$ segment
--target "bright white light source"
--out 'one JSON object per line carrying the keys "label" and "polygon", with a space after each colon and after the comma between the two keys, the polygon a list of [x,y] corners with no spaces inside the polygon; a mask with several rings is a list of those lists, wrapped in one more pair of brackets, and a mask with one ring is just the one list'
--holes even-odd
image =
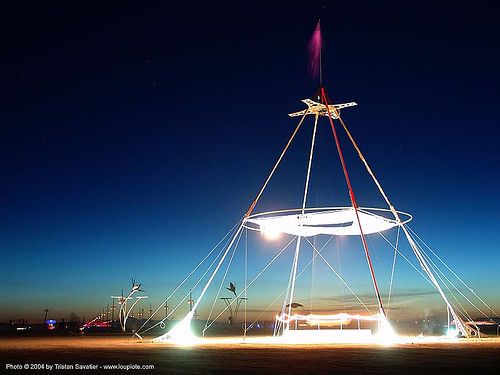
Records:
{"label": "bright white light source", "polygon": [[189,346],[197,343],[201,340],[192,333],[190,324],[195,311],[190,311],[186,316],[183,320],[182,320],[167,333],[152,341],[157,342],[165,342],[183,346]]}
{"label": "bright white light source", "polygon": [[390,345],[395,343],[398,341],[398,337],[390,324],[388,320],[383,314],[379,314],[380,319],[379,320],[379,328],[378,332],[376,336],[377,341],[383,345]]}
{"label": "bright white light source", "polygon": [[279,238],[280,238],[282,232],[276,229],[271,226],[262,226],[261,228],[261,232],[267,239],[271,240],[275,240]]}
{"label": "bright white light source", "polygon": [[458,334],[457,330],[453,328],[449,328],[447,332],[447,335],[445,335],[449,338],[455,338],[459,335]]}

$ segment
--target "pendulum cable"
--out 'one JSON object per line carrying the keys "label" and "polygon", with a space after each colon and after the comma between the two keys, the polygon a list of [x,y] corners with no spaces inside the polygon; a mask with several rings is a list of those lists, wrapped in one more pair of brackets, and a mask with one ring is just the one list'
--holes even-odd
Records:
{"label": "pendulum cable", "polygon": [[[422,255],[420,253],[419,249],[415,249],[414,245],[415,245],[414,241],[409,239],[411,237],[406,227],[402,222],[398,213],[388,198],[374,174],[368,164],[361,151],[348,129],[344,122],[338,113],[338,112],[335,108],[335,111],[338,116],[338,118],[347,134],[353,145],[357,151],[359,156],[378,188],[381,194],[385,200],[394,216],[401,226],[405,235],[409,241],[410,245],[416,256],[422,268],[428,275],[430,279],[435,285],[441,295],[449,307],[452,314],[455,319],[455,314],[452,308],[438,284],[436,280],[430,271],[425,261],[425,259],[421,259]],[[329,113],[328,104],[326,107]],[[465,335],[470,335],[466,332],[464,332]],[[462,325],[461,321],[459,324]],[[465,331],[465,328],[462,329]]]}
{"label": "pendulum cable", "polygon": [[[427,274],[430,279],[434,284],[445,301],[453,316],[458,319],[455,314],[452,307],[446,298],[437,281],[431,272],[429,268],[416,245],[406,227],[401,220],[398,213],[388,198],[374,174],[368,164],[361,151],[338,112],[335,110],[342,125],[353,145],[357,151],[359,156],[378,188],[381,194],[385,200],[394,216],[401,226],[405,235],[409,241],[410,245],[416,256],[422,268]],[[464,331],[465,336],[469,334]],[[463,325],[460,321],[458,324]],[[328,106],[326,106],[326,107],[329,112]],[[465,331],[465,328],[461,328]]]}
{"label": "pendulum cable", "polygon": [[[323,87],[321,87],[322,100],[327,110],[328,116],[334,136],[338,152],[340,158],[349,192],[350,197],[353,208],[356,215],[357,220],[364,249],[366,257],[369,267],[379,307],[380,312],[386,317],[375,276],[365,237],[362,229],[361,222],[359,217],[358,208],[355,199],[354,193],[352,189],[346,166],[340,146],[338,138],[331,115],[328,101],[326,97],[325,91]],[[334,108],[337,116],[340,120],[340,117],[337,111],[334,106]]]}

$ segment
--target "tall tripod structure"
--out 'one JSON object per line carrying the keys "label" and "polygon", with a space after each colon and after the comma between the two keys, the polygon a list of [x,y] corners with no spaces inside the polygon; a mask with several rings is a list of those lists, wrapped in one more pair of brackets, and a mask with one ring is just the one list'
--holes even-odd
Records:
{"label": "tall tripod structure", "polygon": [[[290,332],[290,324],[292,320],[292,309],[294,305],[295,286],[298,275],[297,268],[299,262],[301,243],[306,240],[321,257],[325,261],[308,237],[319,235],[342,236],[359,236],[378,307],[378,315],[365,316],[366,320],[377,320],[382,331],[390,335],[394,334],[388,320],[377,281],[366,236],[395,228],[402,231],[423,272],[442,298],[449,313],[453,318],[456,328],[463,336],[470,337],[479,333],[466,324],[456,312],[441,286],[448,288],[438,273],[436,266],[424,252],[406,224],[412,219],[411,215],[396,210],[372,170],[341,116],[341,110],[356,106],[356,101],[336,104],[331,100],[323,83],[321,32],[319,21],[310,48],[316,61],[312,67],[318,71],[319,86],[312,99],[301,100],[308,107],[288,115],[300,119],[292,134],[256,196],[241,219],[228,234],[228,240],[206,272],[208,279],[195,300],[191,289],[182,301],[189,297],[189,313],[174,327],[155,341],[188,342],[192,336],[190,325],[196,310],[226,259],[230,258],[227,271],[244,229],[258,231],[262,233],[282,233],[295,236],[263,269],[240,293],[233,298],[223,298],[227,309],[232,311],[232,304],[238,302],[247,289],[277,258],[295,240],[295,246],[288,284],[279,319],[282,324],[280,333],[284,335]],[[252,213],[305,120],[308,115],[312,115],[314,119],[311,143],[306,173],[302,204],[300,208],[258,213]],[[307,206],[309,185],[319,118],[326,118],[331,129],[335,146],[343,173],[346,188],[350,201],[350,207],[336,207],[316,208]],[[339,129],[344,131],[386,203],[388,208],[365,208],[358,205],[339,137]],[[211,251],[181,283],[173,293],[178,289],[209,256]],[[392,218],[380,214],[381,210],[394,217]],[[336,317],[342,325],[342,317]],[[358,326],[361,316],[357,314]],[[233,255],[228,257],[232,249]],[[349,315],[344,313],[336,315]]]}

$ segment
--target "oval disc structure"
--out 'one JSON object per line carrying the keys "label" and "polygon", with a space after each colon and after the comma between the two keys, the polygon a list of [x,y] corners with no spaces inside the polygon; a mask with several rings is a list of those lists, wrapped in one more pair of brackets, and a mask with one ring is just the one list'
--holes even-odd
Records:
{"label": "oval disc structure", "polygon": [[[261,213],[250,216],[246,219],[244,224],[247,229],[256,230],[264,234],[273,236],[282,233],[306,237],[323,234],[330,235],[344,235],[349,236],[361,234],[355,211],[353,207],[332,207],[330,208],[313,208],[305,209],[303,214],[301,209],[296,209]],[[358,208],[358,213],[361,226],[364,234],[369,234],[382,232],[408,222],[412,219],[412,215],[398,211],[399,214],[407,216],[406,220],[400,223],[396,220],[377,214],[383,212],[387,213],[391,211],[385,209],[371,208]]]}

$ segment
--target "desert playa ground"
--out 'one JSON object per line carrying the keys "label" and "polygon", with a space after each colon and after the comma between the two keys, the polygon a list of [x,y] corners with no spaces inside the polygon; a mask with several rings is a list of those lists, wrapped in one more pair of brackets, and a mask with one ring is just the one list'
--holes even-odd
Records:
{"label": "desert playa ground", "polygon": [[[198,374],[281,373],[356,374],[361,373],[384,374],[477,374],[500,373],[500,339],[460,340],[449,342],[400,344],[387,346],[351,344],[307,345],[216,344],[206,344],[187,347],[180,347],[167,344],[156,344],[131,338],[127,336],[98,335],[94,336],[16,337],[0,337],[0,359],[3,373],[88,373],[139,373]],[[81,369],[80,365],[93,365],[91,369]],[[114,369],[104,368],[109,365],[122,366]]]}

